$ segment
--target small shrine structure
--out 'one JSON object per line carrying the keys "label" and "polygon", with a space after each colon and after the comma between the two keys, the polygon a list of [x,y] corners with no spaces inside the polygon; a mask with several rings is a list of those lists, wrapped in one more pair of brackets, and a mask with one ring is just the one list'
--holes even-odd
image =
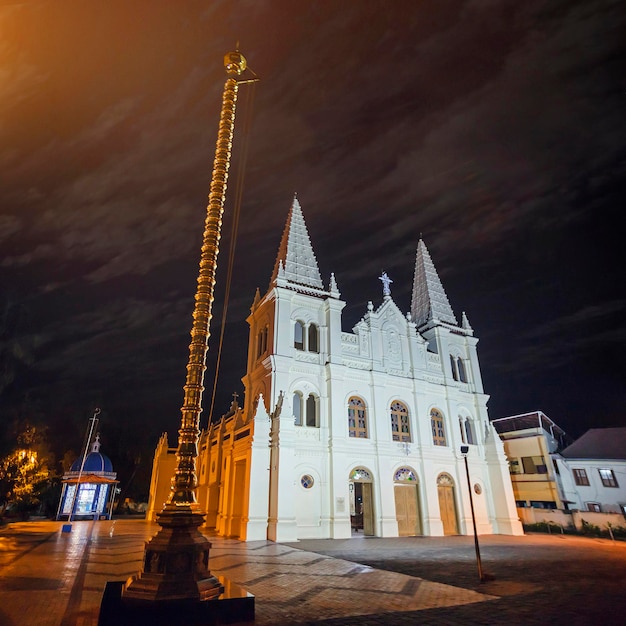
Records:
{"label": "small shrine structure", "polygon": [[82,456],[75,460],[69,471],[64,474],[62,480],[62,492],[56,518],[57,520],[66,519],[111,519],[116,489],[118,482],[110,459],[100,452],[101,443],[97,434],[91,452],[83,458]]}

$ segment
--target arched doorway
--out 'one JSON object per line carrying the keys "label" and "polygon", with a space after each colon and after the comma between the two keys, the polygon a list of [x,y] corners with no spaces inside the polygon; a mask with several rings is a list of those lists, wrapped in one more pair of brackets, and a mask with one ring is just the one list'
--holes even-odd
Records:
{"label": "arched doorway", "polygon": [[351,525],[353,533],[358,533],[362,531],[364,535],[374,535],[374,518],[373,495],[372,477],[368,470],[361,468],[356,468],[351,472],[349,477],[350,509]]}
{"label": "arched doorway", "polygon": [[454,482],[451,476],[445,473],[438,475],[437,481],[438,495],[441,519],[443,526],[444,535],[453,535],[458,534],[458,528],[456,506],[454,488]]}
{"label": "arched doorway", "polygon": [[414,536],[422,534],[421,523],[421,518],[419,506],[418,480],[414,471],[410,468],[406,467],[402,467],[395,472],[394,477],[394,494],[399,536]]}

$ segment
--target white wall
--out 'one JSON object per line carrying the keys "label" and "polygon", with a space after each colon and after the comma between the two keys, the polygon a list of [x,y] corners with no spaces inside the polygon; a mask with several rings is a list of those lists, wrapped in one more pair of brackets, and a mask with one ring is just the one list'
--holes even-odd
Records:
{"label": "white wall", "polygon": [[[588,510],[588,503],[592,502],[600,504],[602,512],[611,513],[620,513],[626,505],[626,461],[596,460],[579,460],[565,459],[559,455],[555,455],[559,470],[559,480],[563,493],[564,499],[569,501],[568,508],[573,509]],[[617,487],[605,487],[602,483],[599,472],[599,468],[612,470],[618,485]],[[589,486],[575,485],[573,469],[585,469],[589,482]]]}

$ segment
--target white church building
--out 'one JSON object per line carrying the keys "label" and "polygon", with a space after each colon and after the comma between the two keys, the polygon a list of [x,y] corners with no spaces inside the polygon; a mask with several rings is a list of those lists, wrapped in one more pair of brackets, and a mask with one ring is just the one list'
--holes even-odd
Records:
{"label": "white church building", "polygon": [[[293,200],[269,287],[263,296],[257,290],[248,320],[250,332],[243,408],[234,400],[228,413],[201,433],[197,463],[199,504],[207,514],[205,525],[221,535],[248,540],[292,541],[307,538],[348,538],[355,535],[395,536],[473,534],[470,495],[462,445],[466,451],[477,529],[480,534],[524,534],[516,510],[508,466],[502,442],[489,421],[476,347],[478,342],[465,314],[457,321],[423,240],[418,243],[410,313],[403,313],[391,296],[390,279],[382,273],[383,297],[379,307],[370,302],[352,331],[342,330],[343,301],[333,273],[327,289],[322,280],[298,199]],[[153,520],[166,499],[175,463],[175,452],[163,434],[155,454],[148,517]]]}

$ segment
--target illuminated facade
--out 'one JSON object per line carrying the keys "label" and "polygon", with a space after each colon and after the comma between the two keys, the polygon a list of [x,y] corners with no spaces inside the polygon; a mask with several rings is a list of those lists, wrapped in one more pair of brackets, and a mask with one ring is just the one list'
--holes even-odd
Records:
{"label": "illuminated facade", "polygon": [[[469,445],[468,459],[479,533],[522,534],[503,445],[488,419],[474,334],[464,313],[458,324],[423,240],[418,243],[411,309],[404,315],[391,297],[391,280],[384,272],[382,301],[379,307],[370,302],[362,318],[349,333],[342,330],[342,311],[345,305],[333,274],[326,289],[322,281],[299,202],[295,198],[286,223],[269,288],[263,296],[257,291],[248,320],[250,332],[243,408],[234,400],[228,413],[201,435],[198,455],[199,502],[207,514],[206,525],[221,535],[250,540],[292,541],[301,538],[346,538],[356,534],[390,536],[472,534],[470,502],[460,445]],[[165,467],[171,464],[171,452],[164,437],[156,450],[148,516],[151,520],[160,511],[169,481]]]}

